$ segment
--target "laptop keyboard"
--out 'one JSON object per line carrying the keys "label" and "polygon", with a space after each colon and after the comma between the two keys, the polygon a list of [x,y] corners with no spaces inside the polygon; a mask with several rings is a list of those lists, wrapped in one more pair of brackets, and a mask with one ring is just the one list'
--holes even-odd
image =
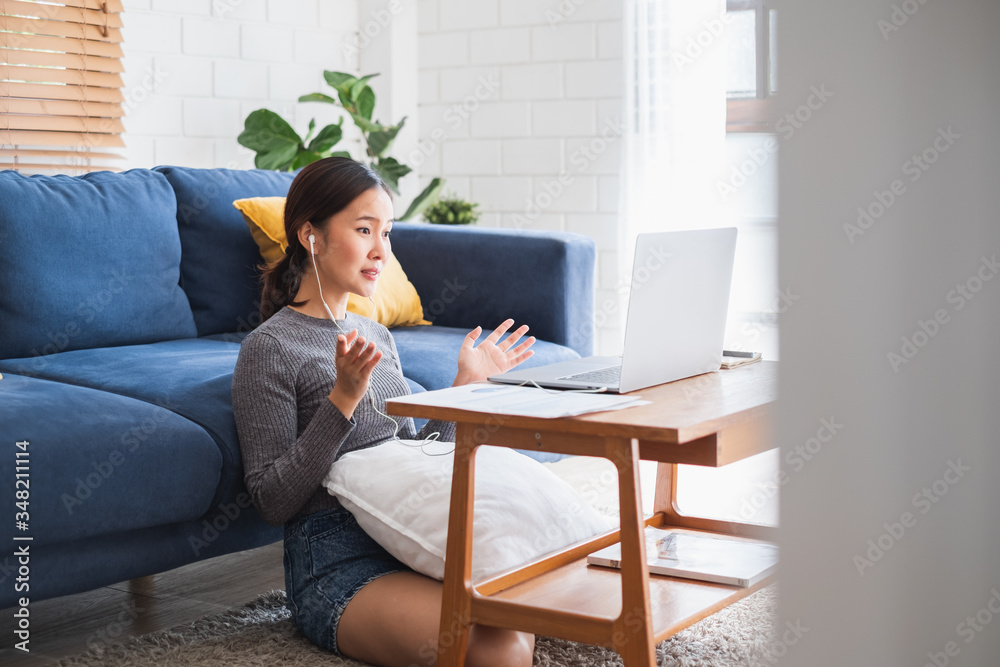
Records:
{"label": "laptop keyboard", "polygon": [[608,386],[618,385],[620,381],[621,370],[621,366],[614,366],[605,368],[592,370],[558,378],[558,380],[567,380],[584,382],[601,385]]}

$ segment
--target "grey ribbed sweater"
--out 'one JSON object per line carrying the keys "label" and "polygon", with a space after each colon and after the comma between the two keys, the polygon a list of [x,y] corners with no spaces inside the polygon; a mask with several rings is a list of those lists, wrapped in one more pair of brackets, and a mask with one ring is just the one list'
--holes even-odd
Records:
{"label": "grey ribbed sweater", "polygon": [[[312,317],[285,307],[248,335],[242,343],[233,378],[233,403],[246,484],[252,500],[266,522],[277,526],[297,517],[340,506],[321,484],[334,461],[347,452],[374,446],[392,438],[396,425],[373,409],[367,397],[358,405],[350,422],[327,398],[336,381],[336,338],[340,331],[332,321]],[[357,328],[364,337],[372,339],[384,354],[371,375],[369,391],[380,411],[385,412],[385,399],[411,393],[403,376],[394,339],[385,327],[364,317],[348,312],[344,320],[337,320],[345,332]],[[411,418],[392,417],[400,423],[400,439],[420,439],[438,430],[441,441],[454,441],[455,423],[431,421],[417,434]]]}

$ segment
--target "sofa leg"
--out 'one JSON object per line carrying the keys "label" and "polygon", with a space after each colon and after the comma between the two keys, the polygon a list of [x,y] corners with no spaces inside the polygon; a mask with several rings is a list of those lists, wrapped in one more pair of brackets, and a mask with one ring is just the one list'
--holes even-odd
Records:
{"label": "sofa leg", "polygon": [[152,595],[155,589],[155,575],[149,575],[149,576],[134,578],[129,581],[129,592],[133,594],[148,595],[146,596]]}

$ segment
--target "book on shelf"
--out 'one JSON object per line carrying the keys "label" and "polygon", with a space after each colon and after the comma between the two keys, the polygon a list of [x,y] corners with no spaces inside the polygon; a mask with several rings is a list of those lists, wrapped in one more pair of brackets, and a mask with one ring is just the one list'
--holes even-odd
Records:
{"label": "book on shelf", "polygon": [[748,352],[723,350],[723,354],[720,369],[730,369],[734,368],[761,360],[762,356],[762,352]]}
{"label": "book on shelf", "polygon": [[[647,560],[650,573],[742,587],[752,586],[774,573],[778,562],[778,547],[772,543],[733,538],[721,535],[678,529],[665,529],[646,527],[645,534]],[[589,555],[587,559],[588,564],[616,568],[621,568],[621,546],[620,542]]]}

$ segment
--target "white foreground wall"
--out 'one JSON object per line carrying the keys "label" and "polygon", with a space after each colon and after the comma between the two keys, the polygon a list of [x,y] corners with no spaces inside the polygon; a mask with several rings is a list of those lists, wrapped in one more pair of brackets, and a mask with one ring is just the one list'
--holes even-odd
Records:
{"label": "white foreground wall", "polygon": [[800,624],[774,652],[787,655],[780,664],[822,667],[869,665],[989,667],[1000,661],[1000,356],[997,345],[1000,328],[1000,214],[996,168],[1000,137],[997,125],[1000,5],[988,0],[878,2],[847,0],[835,3],[780,2],[781,85],[787,110],[804,103],[812,86],[824,86],[835,95],[781,150],[779,222],[780,280],[802,296],[781,318],[780,439],[789,478],[782,488],[781,624]]}

